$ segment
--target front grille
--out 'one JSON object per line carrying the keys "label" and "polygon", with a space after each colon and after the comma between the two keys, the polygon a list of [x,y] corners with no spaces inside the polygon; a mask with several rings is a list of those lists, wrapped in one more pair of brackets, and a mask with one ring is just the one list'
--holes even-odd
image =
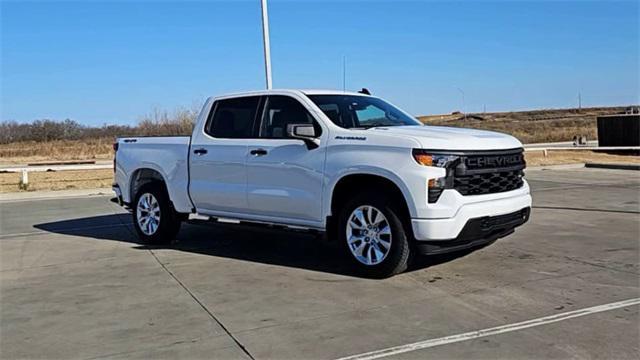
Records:
{"label": "front grille", "polygon": [[525,167],[525,163],[522,149],[513,149],[509,150],[501,151],[468,152],[461,154],[461,160],[455,168],[453,175],[453,188],[463,195],[477,195],[490,194],[511,191],[519,188],[523,186],[523,170]]}
{"label": "front grille", "polygon": [[475,174],[463,176],[454,176],[454,188],[463,195],[478,195],[504,192],[514,190],[520,188],[523,184],[523,170],[513,170],[511,171],[500,171]]}

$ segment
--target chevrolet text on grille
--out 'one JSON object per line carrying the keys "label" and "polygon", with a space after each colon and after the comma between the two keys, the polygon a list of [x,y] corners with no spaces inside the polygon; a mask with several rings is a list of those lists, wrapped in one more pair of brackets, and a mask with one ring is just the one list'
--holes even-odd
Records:
{"label": "chevrolet text on grille", "polygon": [[522,155],[518,154],[514,155],[492,156],[478,157],[474,157],[466,158],[466,164],[467,166],[476,168],[481,167],[499,167],[511,165],[517,165],[522,163]]}

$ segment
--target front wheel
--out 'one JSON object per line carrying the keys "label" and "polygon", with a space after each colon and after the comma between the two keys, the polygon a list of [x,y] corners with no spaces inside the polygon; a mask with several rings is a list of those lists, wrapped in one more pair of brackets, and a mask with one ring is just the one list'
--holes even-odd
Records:
{"label": "front wheel", "polygon": [[173,208],[163,184],[155,183],[151,183],[141,187],[136,195],[132,211],[134,227],[139,238],[142,242],[152,244],[165,244],[173,241],[180,228],[181,222],[179,215]]}
{"label": "front wheel", "polygon": [[377,194],[369,193],[363,193],[348,202],[339,215],[338,224],[338,231],[347,254],[357,271],[368,277],[385,278],[402,272],[407,269],[410,256],[410,249],[408,236],[400,219],[398,210],[389,199]]}

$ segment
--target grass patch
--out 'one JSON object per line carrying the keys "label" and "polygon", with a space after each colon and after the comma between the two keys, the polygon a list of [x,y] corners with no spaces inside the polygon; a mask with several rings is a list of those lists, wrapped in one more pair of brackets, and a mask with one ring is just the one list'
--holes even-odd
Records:
{"label": "grass patch", "polygon": [[4,144],[0,144],[0,164],[23,164],[35,162],[48,161],[87,160],[108,160],[113,158],[113,149],[112,145],[114,140],[110,138],[99,138],[97,139],[73,140],[59,140],[43,142],[37,142],[33,141]]}

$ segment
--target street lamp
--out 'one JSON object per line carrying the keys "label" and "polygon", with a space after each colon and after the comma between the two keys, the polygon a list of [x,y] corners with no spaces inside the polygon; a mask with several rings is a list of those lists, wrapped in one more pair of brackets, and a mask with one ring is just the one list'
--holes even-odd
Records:
{"label": "street lamp", "polygon": [[269,31],[269,27],[267,5],[267,0],[261,0],[262,18],[263,39],[264,57],[265,64],[266,86],[267,90],[272,89],[271,63],[270,48]]}

